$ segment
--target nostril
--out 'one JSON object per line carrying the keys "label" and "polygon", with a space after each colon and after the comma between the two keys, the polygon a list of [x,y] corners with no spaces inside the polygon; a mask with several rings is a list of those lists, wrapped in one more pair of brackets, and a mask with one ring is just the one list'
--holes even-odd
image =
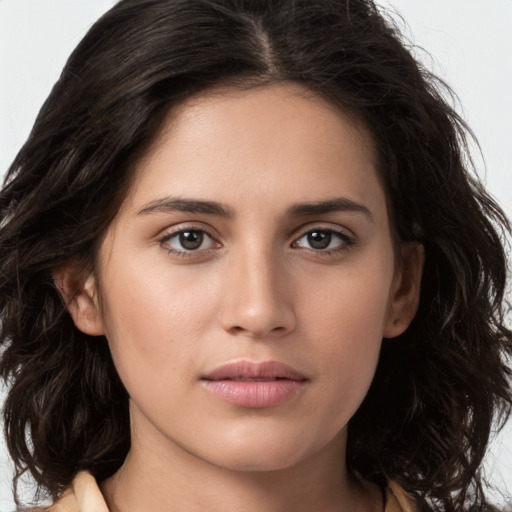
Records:
{"label": "nostril", "polygon": [[269,330],[252,328],[251,329],[242,327],[242,326],[235,325],[228,330],[233,334],[246,334],[251,337],[258,338],[262,338],[266,336],[274,334],[279,335],[287,332],[288,329],[284,326],[277,326]]}
{"label": "nostril", "polygon": [[220,313],[221,324],[224,330],[232,335],[242,335],[257,338],[262,338],[270,335],[275,336],[282,336],[294,329],[296,319],[292,301],[284,297],[276,290],[270,289],[268,284],[263,287],[254,287],[234,288],[233,293],[227,294],[226,299],[222,306]]}

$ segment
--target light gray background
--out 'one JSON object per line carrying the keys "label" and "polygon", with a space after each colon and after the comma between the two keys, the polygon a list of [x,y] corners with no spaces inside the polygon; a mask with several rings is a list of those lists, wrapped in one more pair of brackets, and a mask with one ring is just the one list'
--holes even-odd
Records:
{"label": "light gray background", "polygon": [[[380,5],[393,5],[411,27],[405,31],[415,44],[431,53],[432,58],[417,49],[417,54],[425,61],[427,66],[446,79],[459,95],[462,106],[458,109],[474,130],[482,146],[485,162],[475,153],[482,177],[510,217],[512,217],[512,93],[512,0],[377,0]],[[58,76],[68,55],[97,17],[114,4],[113,0],[0,0],[0,176],[4,173],[27,136],[40,107]],[[512,495],[512,420],[495,439],[486,463],[487,473],[492,483]],[[11,470],[5,450],[0,446],[0,512],[14,510],[10,488]],[[497,494],[496,498],[500,503],[506,499]]]}

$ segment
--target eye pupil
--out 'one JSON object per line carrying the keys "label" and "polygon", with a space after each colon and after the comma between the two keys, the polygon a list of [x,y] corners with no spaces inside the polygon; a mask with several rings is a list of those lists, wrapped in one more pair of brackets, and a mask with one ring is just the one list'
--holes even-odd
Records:
{"label": "eye pupil", "polygon": [[181,245],[184,249],[191,250],[198,249],[202,245],[204,236],[202,232],[198,231],[186,231],[188,232],[183,232],[179,234],[179,241]]}
{"label": "eye pupil", "polygon": [[330,245],[332,237],[332,233],[325,231],[315,231],[308,233],[307,238],[308,238],[308,242],[311,247],[315,249],[325,249]]}

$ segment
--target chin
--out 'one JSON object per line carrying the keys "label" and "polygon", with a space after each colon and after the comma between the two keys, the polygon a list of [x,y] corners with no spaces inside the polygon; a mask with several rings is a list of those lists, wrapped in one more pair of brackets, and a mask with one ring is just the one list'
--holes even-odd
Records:
{"label": "chin", "polygon": [[220,466],[232,471],[245,472],[257,472],[261,473],[286,470],[294,466],[301,460],[296,454],[288,454],[288,456],[283,456],[282,451],[276,452],[269,449],[263,454],[261,450],[257,455],[251,454],[246,455],[238,453],[232,458],[222,460]]}
{"label": "chin", "polygon": [[214,464],[229,470],[244,472],[264,472],[285,470],[298,464],[319,450],[313,446],[308,446],[306,440],[294,438],[291,434],[286,440],[270,435],[268,436],[250,436],[240,439],[233,438],[224,440],[220,445],[220,450],[211,451],[205,456]]}
{"label": "chin", "polygon": [[241,472],[265,472],[280,471],[296,467],[302,463],[327,453],[331,454],[338,452],[343,456],[345,435],[343,418],[334,418],[324,422],[316,421],[309,424],[305,421],[301,424],[300,418],[294,417],[293,421],[268,415],[264,417],[239,418],[217,424],[210,423],[208,431],[200,434],[196,431],[195,436],[187,439],[190,452],[218,467]]}

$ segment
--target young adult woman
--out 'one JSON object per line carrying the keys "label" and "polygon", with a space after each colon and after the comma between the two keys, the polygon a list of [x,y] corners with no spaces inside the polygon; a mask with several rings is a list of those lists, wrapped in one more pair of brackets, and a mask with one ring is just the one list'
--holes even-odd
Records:
{"label": "young adult woman", "polygon": [[95,24],[72,55],[10,170],[0,197],[0,285],[2,373],[11,386],[4,410],[8,445],[19,476],[28,470],[54,501],[51,512],[223,511],[363,511],[460,510],[464,507],[487,507],[478,473],[493,420],[509,411],[511,399],[505,356],[512,351],[512,335],[502,320],[506,265],[502,234],[510,229],[505,216],[471,173],[466,148],[467,128],[444,98],[442,84],[417,64],[396,29],[370,0],[122,0]]}

